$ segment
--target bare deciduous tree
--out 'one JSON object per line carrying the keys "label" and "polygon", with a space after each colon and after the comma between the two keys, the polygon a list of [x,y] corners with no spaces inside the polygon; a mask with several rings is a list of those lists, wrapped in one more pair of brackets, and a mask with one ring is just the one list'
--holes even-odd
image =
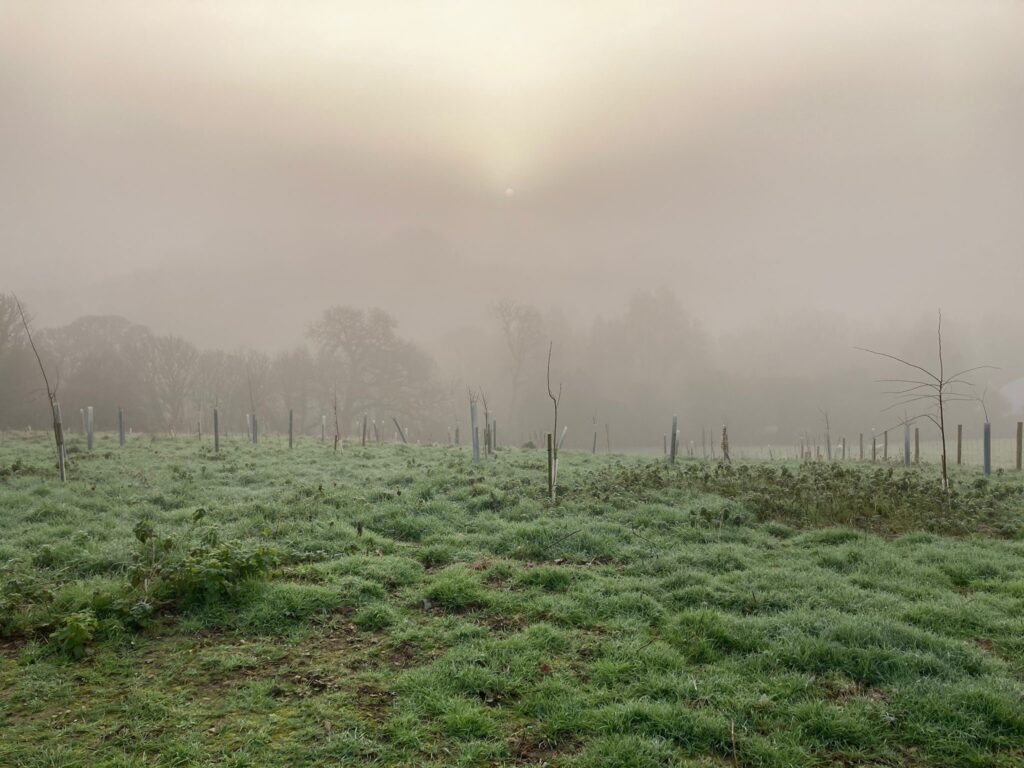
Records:
{"label": "bare deciduous tree", "polygon": [[339,391],[339,418],[342,423],[353,424],[358,414],[390,412],[414,423],[442,401],[441,391],[434,385],[434,362],[419,347],[397,335],[397,321],[389,314],[379,309],[364,310],[339,306],[328,309],[310,328],[309,334],[316,346],[317,365],[323,373],[323,380]]}
{"label": "bare deciduous tree", "polygon": [[153,338],[145,348],[143,376],[153,399],[153,409],[159,416],[163,426],[170,432],[183,425],[186,405],[192,392],[198,365],[199,354],[195,347],[183,338],[168,335]]}
{"label": "bare deciduous tree", "polygon": [[526,366],[541,340],[543,331],[543,323],[540,313],[534,306],[506,299],[497,303],[493,309],[510,355],[510,368],[509,379],[511,390],[509,405],[510,422],[517,417],[518,392]]}
{"label": "bare deciduous tree", "polygon": [[16,341],[20,333],[19,326],[23,325],[22,320],[19,316],[21,307],[20,303],[14,294],[0,294],[0,351],[9,347]]}
{"label": "bare deciduous tree", "polygon": [[941,439],[941,471],[943,488],[949,490],[946,432],[945,425],[946,406],[955,402],[977,402],[980,398],[971,392],[956,389],[957,386],[974,386],[962,377],[970,373],[985,369],[995,369],[995,366],[985,365],[973,366],[949,375],[945,373],[942,332],[942,316],[940,311],[938,316],[937,339],[938,366],[936,370],[931,370],[895,355],[861,347],[855,349],[898,362],[923,374],[924,379],[882,379],[881,382],[900,385],[900,388],[885,392],[897,398],[886,410],[901,408],[912,404],[923,403],[930,406],[927,410],[914,416],[904,418],[904,423],[919,418],[927,418],[938,427]]}

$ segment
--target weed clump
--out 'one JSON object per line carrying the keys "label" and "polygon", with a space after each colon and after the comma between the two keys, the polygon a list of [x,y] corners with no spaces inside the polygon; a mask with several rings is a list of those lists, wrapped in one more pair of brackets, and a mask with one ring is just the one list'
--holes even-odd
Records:
{"label": "weed clump", "polygon": [[437,575],[424,592],[425,598],[446,610],[456,612],[460,612],[483,606],[486,602],[486,590],[475,573],[464,566],[459,565],[449,567]]}
{"label": "weed clump", "polygon": [[591,479],[591,492],[599,497],[643,499],[660,490],[680,488],[714,494],[739,503],[740,510],[725,508],[718,514],[701,514],[704,523],[718,526],[744,524],[744,509],[754,514],[759,521],[781,523],[803,528],[837,525],[888,534],[921,530],[957,536],[980,532],[999,537],[1018,537],[1024,528],[1020,513],[1024,486],[1005,483],[994,485],[986,477],[952,484],[949,493],[932,477],[920,469],[905,470],[887,466],[868,469],[854,464],[809,462],[794,468],[772,464],[718,464],[692,463],[678,469],[658,463],[619,467]]}
{"label": "weed clump", "polygon": [[353,623],[362,630],[369,631],[377,631],[393,625],[397,619],[395,611],[385,604],[372,604],[363,608],[354,616]]}
{"label": "weed clump", "polygon": [[[245,586],[265,578],[276,559],[275,551],[263,546],[252,547],[235,541],[222,541],[216,528],[199,526],[206,512],[199,509],[184,536],[162,536],[147,519],[141,519],[133,528],[136,544],[120,579],[102,581],[92,589],[81,583],[71,582],[59,590],[44,586],[35,578],[5,578],[0,599],[0,632],[6,636],[48,633],[55,649],[73,658],[81,658],[95,641],[124,629],[141,629],[156,615],[199,609],[214,603],[231,603],[236,601]],[[51,562],[56,549],[48,547],[37,553],[34,564]]]}

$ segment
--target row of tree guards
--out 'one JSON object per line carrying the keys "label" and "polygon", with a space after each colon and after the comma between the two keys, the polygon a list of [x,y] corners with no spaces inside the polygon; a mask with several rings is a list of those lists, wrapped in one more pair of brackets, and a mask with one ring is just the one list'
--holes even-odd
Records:
{"label": "row of tree guards", "polygon": [[[898,362],[926,378],[912,379],[881,379],[899,388],[888,393],[897,399],[890,408],[904,407],[921,402],[928,404],[933,410],[913,416],[906,415],[901,422],[904,428],[904,465],[911,465],[910,424],[920,418],[928,418],[939,428],[942,439],[942,477],[944,486],[948,488],[945,407],[951,403],[978,402],[986,412],[983,427],[983,467],[986,475],[991,474],[992,464],[991,426],[983,397],[955,387],[973,387],[972,383],[962,377],[993,366],[975,366],[947,375],[943,366],[941,311],[937,331],[938,369],[930,370],[892,354],[859,347],[863,352]],[[62,416],[55,386],[51,385],[20,301],[14,297],[26,336],[40,369],[51,408],[60,480],[65,480],[67,454]],[[553,429],[545,433],[548,456],[548,480],[551,499],[556,499],[558,454],[567,432],[565,426],[558,437],[558,411],[562,393],[561,383],[554,391],[551,380],[552,343],[547,358],[547,391],[553,405]],[[484,453],[489,456],[497,445],[497,422],[490,418],[487,401],[482,390],[477,393],[470,390],[471,433],[473,460],[477,464],[481,460],[477,402],[478,396],[484,407]],[[678,417],[673,415],[671,437],[663,437],[664,452],[672,463],[676,461],[679,445]],[[90,406],[81,410],[82,424],[90,451],[94,443],[94,408]],[[1018,422],[1016,433],[1016,470],[1021,471],[1024,451],[1024,422]],[[246,416],[248,436],[255,445],[258,441],[259,425],[255,412]],[[337,397],[335,393],[334,404],[334,447],[337,451],[341,444]],[[826,428],[825,455],[830,462],[834,457],[827,412],[823,412]],[[730,461],[728,431],[723,425],[720,444],[722,461]],[[815,446],[815,456],[811,456],[808,440],[799,445],[798,459],[821,458],[819,446]],[[957,425],[956,463],[963,464],[963,426]],[[220,442],[219,410],[213,410],[214,450],[219,452]],[[118,428],[120,445],[125,446],[125,416],[123,408],[118,408]],[[914,463],[920,463],[920,432],[914,427]],[[289,447],[294,447],[294,413],[289,409],[288,428]],[[394,417],[396,438],[408,443],[408,433]],[[878,440],[873,431],[871,441],[871,461],[878,461]],[[882,459],[888,461],[888,429],[883,432]],[[847,444],[844,436],[837,447],[843,460],[847,459]],[[859,435],[859,460],[865,460],[864,433]],[[367,418],[364,414],[361,444],[366,445],[368,437]],[[321,416],[321,440],[326,442],[327,416]],[[702,448],[707,459],[706,431],[702,430]],[[382,439],[375,419],[373,427],[377,443]],[[597,453],[596,417],[592,451]],[[691,457],[695,455],[695,447],[692,442],[688,449]],[[455,443],[459,445],[459,429],[455,428]],[[714,460],[714,444],[712,440],[711,453]],[[769,445],[770,458],[775,458]],[[197,432],[201,438],[201,423]]]}
{"label": "row of tree guards", "polygon": [[[913,455],[911,451],[911,428],[909,424],[904,424],[903,434],[904,442],[902,457],[904,466],[920,463],[921,450],[920,431],[918,427],[913,427]],[[678,454],[680,433],[677,416],[672,417],[671,442],[668,435],[663,436],[663,451],[670,463],[675,463]],[[991,423],[986,421],[983,425],[983,467],[985,475],[992,475],[992,446]],[[1024,470],[1024,422],[1016,422],[1015,468],[1018,472]],[[800,460],[821,459],[821,447],[815,444],[813,452],[809,441],[803,440],[796,448],[795,456]],[[825,440],[826,459],[830,461],[835,459],[848,460],[847,441],[844,436],[836,446],[839,456],[834,456],[830,437]],[[963,465],[963,424],[957,424],[956,465]],[[730,462],[727,428],[723,425],[720,445],[722,461]],[[882,434],[881,461],[889,461],[889,430],[884,430]],[[871,433],[870,460],[876,463],[879,459],[878,436]],[[865,461],[865,434],[859,433],[858,459]],[[702,456],[708,459],[708,448],[706,440],[706,431],[702,429]],[[687,448],[689,457],[695,457],[695,446],[692,442]],[[713,441],[710,447],[710,458],[716,459]],[[769,447],[771,459],[775,458]]]}
{"label": "row of tree guards", "polygon": [[[470,399],[470,411],[472,459],[476,463],[495,454],[498,444],[498,420],[487,418],[481,435],[476,397]],[[810,440],[802,440],[795,449],[795,457],[800,460],[833,459],[845,460],[849,459],[847,439],[843,436],[834,447],[830,439],[826,439],[824,457],[820,445],[811,445]],[[881,433],[881,445],[876,434],[871,434],[870,453],[866,451],[865,434],[861,433],[858,440],[858,459],[863,461],[869,457],[872,462],[889,460],[889,429]],[[902,460],[904,465],[919,464],[921,459],[920,428],[904,424]],[[552,432],[545,433],[549,458],[548,478],[550,491],[557,484],[557,454],[563,447],[569,427],[563,426],[557,440]],[[714,441],[708,441],[707,431],[702,429],[701,453],[704,459],[730,461],[728,427],[723,426],[719,444],[721,454],[716,454]],[[667,434],[663,436],[663,451],[670,463],[675,463],[680,453],[680,432],[677,416],[672,416],[672,440]],[[370,442],[383,443],[383,434],[377,421],[363,415],[360,442],[364,446]],[[89,451],[94,447],[95,412],[91,405],[80,409],[82,429]],[[983,424],[983,468],[986,475],[992,472],[992,448],[991,423]],[[1015,464],[1017,470],[1024,470],[1024,422],[1017,422]],[[256,414],[246,414],[246,436],[255,445],[259,440],[259,422]],[[119,445],[126,445],[127,428],[125,410],[119,407],[117,417]],[[219,408],[212,411],[214,451],[219,452],[221,438]],[[958,423],[956,433],[956,465],[963,465],[963,425]],[[295,445],[294,410],[288,410],[288,444],[291,449]],[[408,444],[408,432],[394,416],[395,439]],[[454,430],[448,429],[449,444],[461,445],[460,430],[457,425]],[[321,417],[321,441],[326,443],[327,415]],[[692,442],[686,446],[687,457],[696,458],[696,445]],[[341,445],[340,430],[335,429],[334,444],[336,451]],[[595,425],[591,452],[596,453],[598,433]],[[66,460],[66,447],[61,440],[61,459]],[[771,459],[775,458],[774,452],[769,448]],[[196,432],[201,436],[201,426]]]}
{"label": "row of tree guards", "polygon": [[[94,409],[92,405],[81,409],[82,432],[86,437],[88,451],[94,448]],[[372,425],[373,435],[372,441],[379,444],[385,440],[376,420],[369,420],[368,415],[364,415],[362,422],[361,443],[364,447],[370,441],[369,430]],[[484,445],[485,455],[491,456],[497,448],[497,420],[491,420],[484,428]],[[256,414],[246,413],[246,438],[254,444],[258,444],[260,435],[259,420]],[[220,425],[219,408],[213,408],[212,415],[214,446],[215,453],[220,450]],[[126,444],[126,431],[125,412],[123,408],[118,408],[118,424],[119,442],[122,447]],[[475,405],[471,411],[474,434],[474,461],[479,461],[479,431],[476,421]],[[404,428],[396,417],[391,417],[395,427],[396,441],[400,439],[403,444],[408,444],[408,430]],[[291,408],[288,413],[288,448],[293,448],[295,443],[294,422],[294,412]],[[327,426],[327,415],[321,415],[321,441],[326,442]],[[341,446],[340,428],[336,425],[334,444],[335,450]],[[460,431],[457,425],[454,432],[454,444],[460,445]],[[202,437],[201,423],[197,422],[197,436]],[[448,429],[449,442],[452,442],[452,430]],[[55,408],[59,412],[59,404]]]}

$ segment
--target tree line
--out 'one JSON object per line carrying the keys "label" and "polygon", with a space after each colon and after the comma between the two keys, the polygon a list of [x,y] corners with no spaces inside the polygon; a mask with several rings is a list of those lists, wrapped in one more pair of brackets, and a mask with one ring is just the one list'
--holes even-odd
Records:
{"label": "tree line", "polygon": [[[150,433],[189,433],[209,428],[211,409],[218,407],[223,430],[245,431],[247,414],[257,413],[262,430],[286,431],[289,411],[293,411],[297,432],[319,432],[325,415],[333,435],[335,418],[343,435],[352,433],[352,424],[366,416],[381,422],[396,417],[419,433],[445,429],[436,422],[442,395],[434,362],[420,347],[398,336],[395,318],[382,310],[339,307],[328,308],[309,328],[307,343],[273,355],[256,350],[201,350],[183,337],[160,334],[119,316],[83,316],[64,326],[37,330],[32,334],[64,409],[66,425],[75,426],[79,407],[94,406],[97,430],[116,429],[118,408],[124,409],[132,430]],[[49,419],[38,371],[12,295],[1,294],[0,305],[0,424],[4,428],[42,427]]]}
{"label": "tree line", "polygon": [[[859,344],[889,348],[908,358],[932,353],[934,330],[929,319],[895,337],[884,324],[872,330],[843,315],[789,315],[715,336],[665,288],[633,294],[623,306],[577,328],[556,308],[545,311],[527,302],[500,299],[475,321],[452,331],[429,348],[402,336],[395,318],[384,310],[336,306],[319,314],[292,348],[272,355],[255,349],[202,349],[182,337],[158,333],[119,316],[87,316],[60,327],[32,329],[44,361],[56,384],[67,427],[76,428],[79,408],[93,405],[98,430],[116,429],[117,410],[124,407],[132,430],[154,433],[209,431],[212,408],[219,408],[222,431],[244,432],[247,414],[256,412],[262,432],[286,432],[291,409],[297,433],[319,435],[324,415],[330,440],[336,419],[341,436],[359,435],[364,415],[392,439],[396,417],[417,441],[447,442],[461,426],[462,442],[468,443],[469,389],[481,394],[505,444],[539,441],[550,426],[550,402],[545,388],[547,353],[553,342],[552,375],[565,386],[558,420],[568,428],[568,448],[660,448],[678,414],[681,451],[728,426],[736,446],[822,443],[829,433],[821,414],[830,414],[832,437],[893,428],[888,399],[872,379],[887,375],[853,348]],[[0,428],[47,427],[47,401],[11,295],[0,294]],[[956,370],[977,358],[1012,362],[1020,356],[1010,341],[986,328],[967,335],[961,323],[948,362]],[[1010,365],[992,375],[987,402],[999,434],[1013,427],[1012,407],[999,396],[998,385],[1020,374]],[[961,403],[955,419],[970,425],[983,421],[975,403]]]}

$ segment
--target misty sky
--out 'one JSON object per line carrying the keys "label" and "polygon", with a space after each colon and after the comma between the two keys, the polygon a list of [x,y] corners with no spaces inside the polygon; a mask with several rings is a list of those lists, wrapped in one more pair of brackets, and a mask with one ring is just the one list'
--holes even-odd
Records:
{"label": "misty sky", "polygon": [[713,332],[733,332],[764,316],[829,309],[876,325],[933,314],[938,305],[953,316],[999,315],[1024,323],[1024,2],[964,1],[548,2],[64,2],[0,0],[0,288],[20,291],[43,325],[90,313],[117,313],[207,346],[248,344],[271,349],[293,343],[322,308],[337,303],[384,306],[399,317],[404,332],[426,341],[455,326],[483,322],[484,308],[502,295],[562,307],[574,323],[621,310],[634,289],[668,285]]}

